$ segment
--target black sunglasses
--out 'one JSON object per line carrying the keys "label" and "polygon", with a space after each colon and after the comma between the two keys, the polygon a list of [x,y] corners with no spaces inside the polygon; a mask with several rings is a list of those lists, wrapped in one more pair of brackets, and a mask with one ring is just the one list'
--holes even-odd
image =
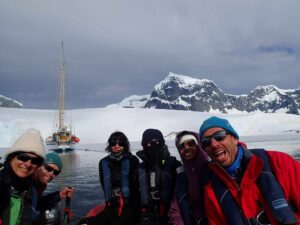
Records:
{"label": "black sunglasses", "polygon": [[185,148],[185,144],[189,146],[190,147],[196,146],[196,144],[194,140],[190,140],[188,141],[187,141],[183,143],[178,146],[179,151],[183,150]]}
{"label": "black sunglasses", "polygon": [[56,176],[60,174],[60,170],[57,170],[50,166],[46,164],[43,165],[44,167],[49,173],[53,171],[53,174]]}
{"label": "black sunglasses", "polygon": [[111,142],[110,143],[111,148],[112,147],[117,145],[117,144],[122,147],[125,147],[125,144],[122,142],[117,141],[113,141]]}
{"label": "black sunglasses", "polygon": [[201,143],[202,147],[209,147],[211,144],[211,140],[212,138],[217,141],[219,142],[224,140],[225,139],[227,134],[229,134],[228,132],[224,130],[220,130],[209,136],[205,137],[202,138]]}
{"label": "black sunglasses", "polygon": [[40,157],[36,156],[37,157],[32,157],[26,154],[26,153],[22,153],[17,155],[17,159],[23,162],[28,162],[26,161],[31,160],[31,163],[35,165],[41,165],[43,163],[44,159]]}

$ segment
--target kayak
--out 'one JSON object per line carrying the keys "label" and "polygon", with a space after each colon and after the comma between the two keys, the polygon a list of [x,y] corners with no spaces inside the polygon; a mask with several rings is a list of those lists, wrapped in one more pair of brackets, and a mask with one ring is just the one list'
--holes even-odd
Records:
{"label": "kayak", "polygon": [[105,209],[105,203],[101,203],[103,204],[100,204],[91,209],[86,216],[87,217],[95,216],[101,212]]}

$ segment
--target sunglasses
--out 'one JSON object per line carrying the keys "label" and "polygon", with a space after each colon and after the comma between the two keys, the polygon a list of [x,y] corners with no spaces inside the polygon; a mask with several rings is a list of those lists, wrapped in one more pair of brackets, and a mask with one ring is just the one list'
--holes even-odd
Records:
{"label": "sunglasses", "polygon": [[117,144],[121,147],[125,147],[125,144],[122,142],[116,141],[112,141],[110,144],[111,147],[118,145]]}
{"label": "sunglasses", "polygon": [[212,138],[217,141],[219,142],[224,140],[225,139],[227,134],[229,134],[228,132],[224,130],[220,130],[209,136],[205,137],[202,138],[201,143],[202,147],[209,147],[211,144],[211,140]]}
{"label": "sunglasses", "polygon": [[38,157],[32,157],[24,153],[19,154],[17,155],[17,159],[23,162],[26,162],[30,160],[32,164],[37,165],[41,165],[43,163],[44,159],[40,157],[36,156]]}
{"label": "sunglasses", "polygon": [[190,140],[188,141],[187,141],[183,143],[178,146],[179,151],[183,150],[185,147],[186,144],[188,147],[192,147],[196,146],[196,144],[194,140]]}
{"label": "sunglasses", "polygon": [[60,174],[60,170],[57,170],[50,166],[46,164],[43,165],[44,167],[49,173],[53,171],[53,174],[56,176]]}

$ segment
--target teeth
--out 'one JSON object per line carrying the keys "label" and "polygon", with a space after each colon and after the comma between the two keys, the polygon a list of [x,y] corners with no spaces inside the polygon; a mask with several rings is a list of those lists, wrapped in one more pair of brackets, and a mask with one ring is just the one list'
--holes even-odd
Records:
{"label": "teeth", "polygon": [[186,153],[185,156],[187,156],[191,155],[191,153]]}
{"label": "teeth", "polygon": [[218,156],[226,152],[222,151],[221,151],[214,154],[217,156]]}

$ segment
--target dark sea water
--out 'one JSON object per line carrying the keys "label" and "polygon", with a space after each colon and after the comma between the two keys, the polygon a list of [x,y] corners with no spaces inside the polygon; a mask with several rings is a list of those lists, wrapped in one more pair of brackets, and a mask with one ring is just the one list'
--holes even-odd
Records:
{"label": "dark sea water", "polygon": [[[64,167],[62,173],[54,180],[50,183],[46,191],[49,192],[55,191],[66,186],[71,186],[75,188],[75,193],[71,203],[71,209],[73,213],[73,218],[70,224],[76,224],[78,219],[86,215],[88,211],[98,204],[103,202],[104,198],[102,190],[100,186],[98,167],[99,160],[108,154],[104,151],[106,144],[91,144],[87,145],[78,145],[74,151],[65,153],[59,153],[63,161]],[[271,136],[269,137],[246,137],[243,139],[247,144],[249,148],[262,148],[282,151],[288,153],[296,159],[300,161],[300,136],[295,136],[290,139],[286,137],[284,138]],[[167,144],[172,155],[179,157],[174,145],[174,140],[169,140]],[[131,148],[134,155],[137,150],[140,150],[140,143],[131,143]],[[64,202],[62,202],[61,207],[64,207]]]}

